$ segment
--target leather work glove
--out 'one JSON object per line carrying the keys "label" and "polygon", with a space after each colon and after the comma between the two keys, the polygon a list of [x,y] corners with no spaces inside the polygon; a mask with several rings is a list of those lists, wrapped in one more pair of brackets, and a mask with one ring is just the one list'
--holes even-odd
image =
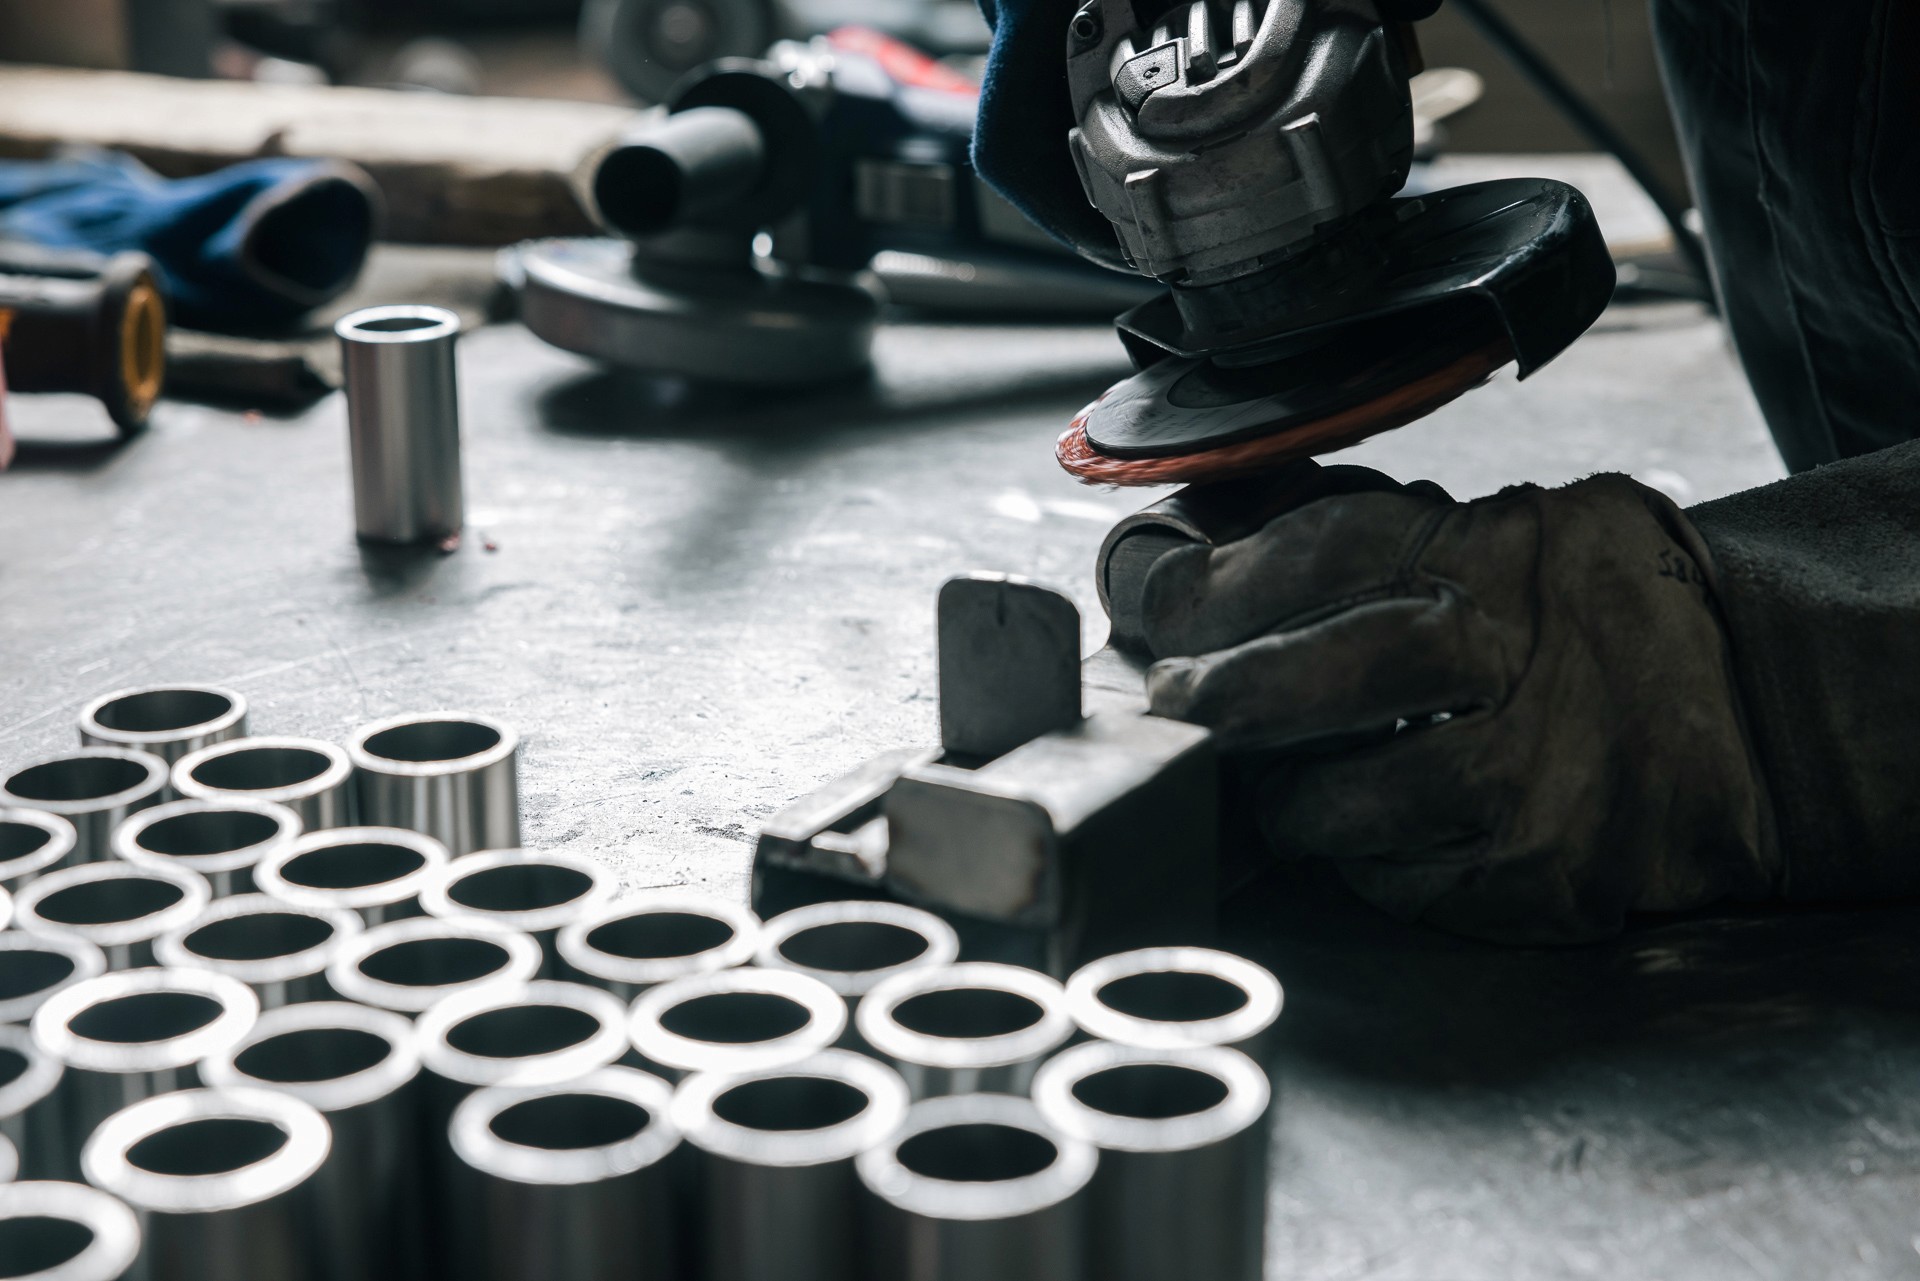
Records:
{"label": "leather work glove", "polygon": [[1146,576],[1141,617],[1155,664],[1148,678],[1153,712],[1209,726],[1251,769],[1261,825],[1283,856],[1333,859],[1359,894],[1393,914],[1473,935],[1513,942],[1568,943],[1617,932],[1629,912],[1685,910],[1727,897],[1767,897],[1783,880],[1766,787],[1747,733],[1709,546],[1671,500],[1621,475],[1603,475],[1554,491],[1524,485],[1475,502],[1455,503],[1430,484],[1403,488],[1382,477],[1364,492],[1337,492],[1278,517],[1252,536],[1214,549],[1194,544],[1165,554]]}

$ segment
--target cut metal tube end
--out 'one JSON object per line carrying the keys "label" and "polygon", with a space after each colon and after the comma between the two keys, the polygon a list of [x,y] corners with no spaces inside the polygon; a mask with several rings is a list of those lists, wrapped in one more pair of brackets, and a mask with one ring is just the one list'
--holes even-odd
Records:
{"label": "cut metal tube end", "polygon": [[1196,947],[1158,947],[1111,955],[1085,965],[1067,980],[1068,1011],[1083,1031],[1103,1040],[1146,1048],[1169,1049],[1214,1045],[1241,1048],[1262,1062],[1283,1003],[1283,990],[1274,975],[1252,961],[1221,951]]}
{"label": "cut metal tube end", "polygon": [[907,971],[883,982],[863,997],[855,1018],[862,1039],[874,1054],[894,1064],[918,1099],[939,1095],[972,1093],[1025,1094],[1040,1063],[1075,1034],[1060,984],[1048,976],[1016,966],[979,962]]}
{"label": "cut metal tube end", "polygon": [[879,983],[899,973],[917,968],[949,964],[959,957],[959,939],[952,926],[931,912],[898,903],[873,900],[850,900],[811,904],[782,913],[766,921],[758,949],[759,965],[795,971],[817,978],[850,1001],[856,1001]]}
{"label": "cut metal tube end", "polygon": [[563,969],[585,981],[601,985],[629,1002],[651,987],[675,979],[737,967],[753,960],[761,925],[759,918],[741,903],[677,893],[653,893],[628,897],[573,921],[559,931],[555,944]]}
{"label": "cut metal tube end", "polygon": [[315,739],[278,737],[252,737],[227,740],[185,755],[173,766],[173,787],[184,798],[218,800],[239,799],[279,803],[295,810],[307,831],[351,825],[353,820],[352,765],[346,753],[335,744]]}
{"label": "cut metal tube end", "polygon": [[359,916],[343,910],[298,907],[259,893],[216,900],[191,921],[160,936],[154,943],[155,959],[162,965],[221,973],[249,985],[260,999],[263,1010],[331,996],[324,974],[343,944],[363,931]]}
{"label": "cut metal tube end", "polygon": [[45,1001],[57,992],[106,972],[106,957],[94,943],[72,935],[11,930],[0,933],[0,1024],[27,1023]]}
{"label": "cut metal tube end", "polygon": [[624,1005],[610,993],[583,985],[550,980],[492,987],[446,999],[425,1012],[415,1024],[422,1066],[439,1077],[466,1087],[498,1085],[549,1085],[571,1080],[612,1064],[628,1049]]}
{"label": "cut metal tube end", "polygon": [[344,999],[406,1014],[418,1014],[451,997],[495,984],[519,984],[532,980],[539,971],[542,955],[538,944],[529,936],[494,925],[412,917],[371,928],[344,944],[327,969],[329,985]]}
{"label": "cut metal tube end", "polygon": [[402,544],[443,540],[459,533],[464,521],[456,352],[461,323],[456,313],[433,306],[397,305],[362,309],[343,318],[334,326],[341,348],[348,414],[356,529],[361,540]]}
{"label": "cut metal tube end", "polygon": [[113,830],[132,813],[161,802],[168,784],[167,761],[149,752],[97,746],[47,758],[15,770],[0,781],[0,806],[39,810],[66,818],[75,827],[76,839],[72,858],[77,862],[108,859]]}
{"label": "cut metal tube end", "polygon": [[35,1043],[28,1027],[0,1024],[0,1145],[12,1150],[15,1171],[0,1183],[15,1177],[36,1178],[57,1168],[55,1155],[64,1138],[58,1110],[57,1091],[64,1072],[63,1065]]}
{"label": "cut metal tube end", "polygon": [[261,860],[254,870],[257,889],[290,904],[311,909],[341,909],[355,911],[368,927],[423,914],[417,902],[420,891],[450,859],[445,846],[430,836],[394,828],[350,827],[308,833]]}
{"label": "cut metal tube end", "polygon": [[74,1182],[30,1181],[0,1185],[0,1240],[7,1242],[9,1259],[27,1259],[34,1270],[23,1275],[33,1281],[118,1281],[131,1270],[141,1250],[140,1224],[135,1213],[113,1195]]}
{"label": "cut metal tube end", "polygon": [[86,940],[102,950],[109,970],[125,970],[154,964],[153,942],[161,935],[196,918],[213,898],[206,880],[192,871],[172,866],[143,867],[117,861],[80,864],[41,877],[20,893],[15,907],[19,926],[28,933],[73,935]]}
{"label": "cut metal tube end", "polygon": [[541,942],[550,967],[557,970],[556,935],[561,928],[613,899],[618,887],[610,870],[596,860],[568,853],[496,848],[456,858],[430,878],[420,891],[419,902],[429,915],[443,919],[486,924],[522,931]]}
{"label": "cut metal tube end", "polygon": [[232,798],[206,800],[194,799],[166,803],[141,811],[123,822],[112,836],[112,852],[121,860],[143,868],[179,866],[205,877],[217,898],[254,889],[253,867],[301,835],[301,819],[292,809],[276,803]]}
{"label": "cut metal tube end", "polygon": [[27,808],[0,808],[0,885],[17,890],[41,874],[59,867],[75,853],[77,838],[75,826],[69,819],[46,811]]}
{"label": "cut metal tube end", "polygon": [[171,764],[192,751],[245,734],[248,709],[246,698],[233,690],[211,685],[155,685],[118,690],[90,702],[79,716],[79,732],[82,745],[127,748],[152,752]]}
{"label": "cut metal tube end", "polygon": [[364,823],[416,830],[439,839],[456,856],[478,851],[516,848],[521,844],[517,774],[518,735],[504,723],[482,715],[456,711],[395,716],[361,727],[346,745],[355,767],[360,819]]}
{"label": "cut metal tube end", "polygon": [[675,1076],[695,1072],[744,1073],[790,1065],[833,1046],[847,1024],[845,1001],[822,981],[794,971],[741,968],[682,978],[650,989],[635,1001],[629,1027],[633,1047],[644,1060]]}

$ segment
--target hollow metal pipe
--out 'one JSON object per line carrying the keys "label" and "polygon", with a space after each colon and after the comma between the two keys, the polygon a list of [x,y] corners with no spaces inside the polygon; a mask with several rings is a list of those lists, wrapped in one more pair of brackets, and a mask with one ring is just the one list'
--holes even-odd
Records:
{"label": "hollow metal pipe", "polygon": [[[871,1274],[897,1281],[1052,1281],[1095,1276],[1086,1270],[1087,1190],[1099,1160],[1094,1145],[1051,1128],[1028,1100],[1006,1095],[948,1095],[916,1103],[893,1136],[861,1154],[855,1166],[867,1194],[864,1208],[871,1217]],[[1178,1269],[1171,1276],[1201,1276]]]}
{"label": "hollow metal pipe", "polygon": [[405,544],[457,536],[464,522],[456,352],[461,323],[455,313],[438,307],[399,305],[362,309],[343,318],[334,326],[341,348],[348,415],[356,530],[360,539]]}
{"label": "hollow metal pipe", "polygon": [[1075,1034],[1060,984],[1045,974],[1015,966],[978,962],[906,971],[868,991],[855,1015],[863,1044],[899,1071],[917,1099],[949,1094],[986,1093],[1025,1095],[1039,1064]]}
{"label": "hollow metal pipe", "polygon": [[0,1132],[0,1185],[11,1183],[17,1178],[20,1168],[20,1159],[18,1150],[12,1141]]}
{"label": "hollow metal pipe", "polygon": [[325,1118],[309,1104],[280,1093],[249,1089],[194,1089],[136,1102],[105,1120],[86,1144],[81,1160],[88,1182],[124,1201],[140,1217],[144,1246],[128,1281],[328,1281],[325,1256],[329,1245],[316,1176],[328,1158],[332,1137]]}
{"label": "hollow metal pipe", "polygon": [[138,1216],[123,1203],[105,1192],[73,1182],[28,1181],[0,1185],[0,1255],[23,1281],[117,1281],[127,1275],[142,1248]]}
{"label": "hollow metal pipe", "polygon": [[13,1148],[20,1177],[37,1178],[54,1173],[58,1167],[55,1154],[65,1139],[58,1106],[58,1087],[64,1073],[63,1065],[35,1043],[29,1029],[21,1026],[0,1026],[0,1140]]}
{"label": "hollow metal pipe", "polygon": [[331,1154],[315,1179],[321,1219],[328,1229],[326,1251],[330,1281],[409,1281],[425,1275],[419,1067],[411,1022],[401,1014],[349,1003],[323,1001],[266,1011],[237,1046],[200,1064],[201,1076],[211,1087],[269,1089],[303,1101],[324,1114],[332,1130]]}
{"label": "hollow metal pipe", "polygon": [[158,805],[135,814],[118,826],[112,838],[112,852],[121,860],[140,867],[179,866],[204,876],[216,897],[248,893],[255,888],[253,870],[260,861],[289,844],[302,833],[301,820],[292,808],[275,803],[234,798],[181,800]]}
{"label": "hollow metal pipe", "polygon": [[306,831],[349,826],[353,823],[352,765],[346,753],[333,743],[315,739],[280,737],[249,737],[226,740],[184,755],[173,767],[173,787],[183,798],[215,800],[238,799],[279,803],[296,811]]}
{"label": "hollow metal pipe", "polygon": [[1158,947],[1111,955],[1087,964],[1070,977],[1066,985],[1068,1013],[1089,1036],[1125,1045],[1161,1049],[1216,1045],[1242,1049],[1264,1063],[1284,1000],[1281,985],[1269,971],[1249,960],[1217,950],[1195,947]]}
{"label": "hollow metal pipe", "polygon": [[191,921],[160,936],[154,943],[155,958],[161,965],[222,973],[252,987],[264,1010],[301,1002],[326,1000],[333,995],[325,972],[346,941],[363,932],[359,916],[343,910],[298,907],[259,893],[217,900]]}
{"label": "hollow metal pipe", "polygon": [[851,1052],[830,1049],[793,1065],[739,1074],[702,1073],[688,1077],[675,1093],[672,1118],[694,1150],[694,1183],[704,1275],[709,1281],[837,1281],[862,1275],[863,1223],[849,1210],[859,1202],[854,1163],[859,1154],[884,1141],[907,1117],[908,1091],[898,1075],[884,1065]]}
{"label": "hollow metal pipe", "polygon": [[524,983],[536,977],[542,961],[539,945],[526,935],[492,925],[414,917],[377,926],[347,941],[329,965],[326,976],[334,991],[345,999],[406,1014],[418,1014],[453,996],[494,985]]}
{"label": "hollow metal pipe", "polygon": [[347,750],[355,766],[360,822],[416,830],[439,839],[456,857],[477,851],[517,848],[521,844],[517,772],[518,734],[493,717],[462,712],[438,712],[390,717],[359,728],[348,741]]}
{"label": "hollow metal pipe", "polygon": [[132,813],[161,802],[168,785],[168,763],[152,753],[119,748],[96,747],[45,758],[10,772],[0,784],[0,806],[37,810],[66,818],[76,830],[72,858],[76,863],[109,858],[112,831]]}
{"label": "hollow metal pipe", "polygon": [[248,701],[237,692],[216,685],[153,685],[119,690],[94,700],[83,709],[78,720],[82,745],[130,748],[150,752],[171,763],[202,747],[246,735]]}
{"label": "hollow metal pipe", "polygon": [[77,842],[76,828],[68,818],[44,811],[25,808],[0,808],[0,886],[16,891],[40,875],[62,865],[74,855]]}
{"label": "hollow metal pipe", "polygon": [[628,1028],[633,1046],[642,1059],[673,1080],[693,1072],[743,1073],[792,1065],[834,1045],[847,1023],[846,1007],[841,997],[820,980],[792,971],[742,968],[686,977],[649,989],[634,1004]]}
{"label": "hollow metal pipe", "polygon": [[125,970],[154,964],[153,941],[166,932],[196,918],[212,899],[206,879],[184,868],[168,866],[141,867],[118,861],[82,864],[42,876],[20,893],[16,907],[20,928],[31,933],[79,936],[101,949],[109,970]]}
{"label": "hollow metal pipe", "polygon": [[545,956],[545,974],[559,973],[556,937],[560,929],[612,900],[619,888],[611,871],[598,861],[575,854],[514,849],[495,849],[458,857],[427,880],[418,897],[427,914],[441,919],[493,925],[522,932],[538,940]]}
{"label": "hollow metal pipe", "polygon": [[286,847],[264,857],[254,870],[256,885],[262,891],[288,903],[306,908],[352,910],[370,927],[424,914],[418,903],[419,892],[450,859],[446,847],[432,837],[395,828],[351,827],[306,833]]}
{"label": "hollow metal pipe", "polygon": [[99,976],[56,993],[35,1014],[31,1029],[37,1045],[66,1068],[56,1097],[65,1133],[51,1164],[62,1178],[77,1178],[80,1148],[102,1121],[132,1103],[197,1085],[196,1063],[224,1051],[246,1034],[258,1016],[258,1003],[251,990],[232,978],[200,971],[149,968]]}
{"label": "hollow metal pipe", "polygon": [[565,976],[601,986],[630,1002],[647,989],[674,979],[737,967],[754,959],[761,922],[748,907],[733,901],[698,897],[683,893],[662,892],[629,896],[573,921],[557,932],[555,947]]}
{"label": "hollow metal pipe", "polygon": [[71,935],[11,930],[0,933],[0,1025],[29,1022],[40,1006],[56,992],[105,972],[107,959],[96,945]]}
{"label": "hollow metal pipe", "polygon": [[0,887],[0,931],[4,931],[12,923],[14,907],[11,894],[4,887]]}
{"label": "hollow metal pipe", "polygon": [[769,918],[762,931],[756,959],[763,966],[805,973],[823,982],[853,1004],[876,985],[903,971],[952,963],[959,955],[959,939],[952,926],[931,912],[898,903],[870,900],[847,900],[806,905]]}
{"label": "hollow metal pipe", "polygon": [[684,1276],[677,1250],[682,1224],[676,1174],[681,1137],[668,1119],[672,1089],[657,1077],[631,1069],[605,1068],[563,1085],[492,1086],[477,1090],[460,1104],[451,1121],[454,1198],[463,1207],[462,1228],[452,1239],[452,1275],[472,1281],[629,1281],[640,1276]]}

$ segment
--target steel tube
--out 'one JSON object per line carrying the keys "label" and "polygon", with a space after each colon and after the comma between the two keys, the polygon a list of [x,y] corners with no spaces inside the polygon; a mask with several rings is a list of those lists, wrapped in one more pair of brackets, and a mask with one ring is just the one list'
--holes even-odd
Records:
{"label": "steel tube", "polygon": [[959,956],[959,938],[951,925],[929,911],[887,901],[851,900],[806,905],[780,914],[765,922],[757,955],[759,965],[802,972],[822,981],[853,1004],[882,981],[911,969],[950,964]]}
{"label": "steel tube", "polygon": [[17,1178],[20,1168],[20,1159],[18,1150],[12,1141],[0,1133],[0,1185],[11,1183]]}
{"label": "steel tube", "polygon": [[521,844],[517,774],[518,735],[508,726],[490,717],[459,711],[394,716],[362,727],[348,740],[348,753],[355,766],[360,819],[367,823],[420,831],[439,839],[456,857],[477,851],[517,848]]}
{"label": "steel tube", "polygon": [[91,942],[69,935],[12,930],[0,933],[0,1025],[28,1022],[46,1000],[62,989],[102,974],[107,969],[104,954]]}
{"label": "steel tube", "polygon": [[561,928],[612,900],[618,888],[612,873],[596,860],[573,854],[498,848],[457,858],[425,882],[418,899],[428,914],[441,919],[479,923],[521,931],[541,942],[548,974],[559,972],[556,937]]}
{"label": "steel tube", "polygon": [[1116,954],[1091,962],[1073,974],[1066,984],[1068,1011],[1083,1031],[1099,1039],[1146,1048],[1168,1049],[1214,1045],[1241,1048],[1263,1063],[1283,1004],[1283,990],[1272,974],[1257,964],[1232,954],[1199,947],[1161,947]]}
{"label": "steel tube", "polygon": [[[1094,1145],[1052,1129],[1028,1100],[1006,1095],[981,1094],[936,1097],[915,1104],[893,1137],[863,1153],[855,1162],[872,1218],[872,1273],[896,1281],[1049,1281],[1096,1276],[1086,1269],[1087,1194],[1098,1160]],[[1200,1273],[1177,1270],[1170,1275],[1200,1277]]]}
{"label": "steel tube", "polygon": [[130,748],[150,752],[172,763],[189,753],[217,742],[245,736],[248,710],[247,700],[235,691],[211,685],[154,685],[118,690],[94,700],[83,709],[78,722],[82,745]]}
{"label": "steel tube", "polygon": [[334,995],[326,979],[326,970],[345,942],[363,932],[359,916],[343,910],[298,907],[259,893],[215,901],[190,922],[159,937],[154,944],[155,959],[164,966],[212,971],[239,980],[253,989],[264,1010],[301,1002],[325,1000]]}
{"label": "steel tube", "polygon": [[153,941],[164,933],[197,917],[212,899],[210,889],[203,877],[180,867],[141,867],[121,862],[86,863],[43,876],[21,892],[16,905],[19,926],[29,933],[74,935],[92,943],[102,951],[109,970],[125,970],[154,964]]}
{"label": "steel tube", "polygon": [[1075,1034],[1060,984],[1047,975],[1015,966],[980,962],[914,970],[896,975],[869,991],[856,1012],[858,1031],[871,1052],[895,1065],[917,1099],[949,1094],[989,1093],[1025,1095],[1040,1063]]}
{"label": "steel tube", "polygon": [[4,887],[0,887],[0,931],[4,931],[12,923],[14,907],[11,894]]}
{"label": "steel tube", "polygon": [[89,1183],[122,1199],[141,1219],[144,1247],[128,1281],[328,1281],[326,1252],[330,1243],[321,1212],[317,1175],[329,1155],[331,1136],[326,1119],[310,1105],[283,1094],[253,1089],[196,1089],[140,1101],[107,1118],[86,1144],[81,1161]]}
{"label": "steel tube", "polygon": [[197,1085],[196,1063],[229,1048],[247,1033],[258,1015],[258,1003],[250,989],[233,979],[201,971],[150,968],[103,975],[60,991],[41,1006],[32,1023],[33,1036],[43,1051],[66,1067],[57,1095],[64,1128],[63,1140],[51,1163],[62,1178],[77,1178],[80,1147],[105,1118],[140,1100]]}
{"label": "steel tube", "polygon": [[345,999],[406,1014],[418,1014],[453,996],[501,983],[524,983],[536,977],[542,960],[539,946],[528,936],[491,925],[413,917],[371,928],[344,944],[327,969],[327,978],[334,991]]}
{"label": "steel tube", "polygon": [[292,905],[320,909],[338,908],[357,912],[368,927],[423,914],[417,900],[420,890],[450,860],[446,847],[430,836],[393,828],[351,827],[308,833],[264,859],[254,868],[257,888]]}
{"label": "steel tube", "polygon": [[1112,1281],[1156,1281],[1175,1275],[1205,1276],[1211,1281],[1259,1281],[1263,1274],[1271,1091],[1266,1075],[1245,1053],[1218,1047],[1159,1050],[1088,1041],[1059,1055],[1043,1066],[1033,1085],[1034,1102],[1050,1125],[1101,1148],[1100,1164],[1091,1188],[1091,1274]]}
{"label": "steel tube", "polygon": [[5,1260],[12,1275],[24,1281],[120,1281],[134,1264],[142,1245],[138,1217],[118,1199],[97,1189],[70,1182],[32,1181],[0,1185],[0,1259]]}
{"label": "steel tube", "polygon": [[303,1101],[325,1115],[332,1130],[332,1150],[325,1165],[315,1177],[322,1221],[329,1226],[326,1250],[332,1281],[411,1281],[425,1274],[419,1071],[411,1021],[397,1013],[349,1003],[323,1001],[266,1011],[238,1045],[201,1063],[201,1076],[211,1087],[269,1089]]}
{"label": "steel tube", "polygon": [[851,1210],[859,1201],[854,1158],[887,1138],[906,1118],[909,1098],[905,1084],[885,1065],[848,1051],[829,1050],[792,1065],[735,1075],[710,1073],[691,1076],[676,1090],[671,1117],[695,1151],[697,1226],[706,1281],[837,1281],[862,1275],[863,1224]]}
{"label": "steel tube", "polygon": [[667,892],[630,896],[567,924],[556,936],[555,947],[565,974],[606,988],[629,1002],[647,989],[674,979],[733,968],[753,960],[761,922],[749,908],[735,902]]}
{"label": "steel tube", "polygon": [[677,1250],[681,1230],[676,1173],[681,1138],[668,1119],[672,1090],[656,1076],[630,1069],[606,1068],[559,1086],[487,1086],[461,1102],[451,1121],[454,1196],[463,1209],[463,1230],[453,1236],[453,1275],[471,1281],[633,1281],[638,1278],[683,1276]]}
{"label": "steel tube", "polygon": [[792,1065],[832,1046],[847,1025],[845,1002],[822,981],[797,972],[743,968],[686,977],[649,989],[634,1004],[628,1032],[639,1056],[672,1080],[691,1072],[743,1073]]}
{"label": "steel tube", "polygon": [[109,858],[112,831],[133,812],[161,802],[168,784],[168,763],[152,753],[99,746],[44,759],[15,770],[0,781],[0,806],[38,810],[66,818],[75,828],[75,846],[71,857],[75,863]]}
{"label": "steel tube", "polygon": [[0,1026],[0,1141],[12,1146],[21,1178],[38,1178],[58,1171],[56,1155],[65,1138],[58,1106],[58,1087],[64,1073],[63,1065],[35,1043],[29,1029],[21,1026]]}
{"label": "steel tube", "polygon": [[292,809],[276,803],[228,798],[210,800],[190,799],[158,805],[135,814],[119,826],[112,838],[112,852],[121,860],[140,867],[179,866],[204,876],[216,897],[247,893],[255,889],[253,869],[260,861],[291,843],[302,833],[301,819]]}
{"label": "steel tube", "polygon": [[73,823],[65,817],[39,810],[10,807],[0,809],[0,885],[16,891],[37,877],[60,866],[75,853],[77,834]]}
{"label": "steel tube", "polygon": [[456,352],[461,323],[453,312],[432,306],[403,306],[367,308],[344,317],[334,326],[341,348],[348,413],[356,529],[361,540],[398,543],[444,540],[458,534],[464,521]]}
{"label": "steel tube", "polygon": [[183,798],[219,800],[238,799],[279,803],[296,811],[306,831],[353,825],[352,765],[346,753],[335,744],[315,739],[278,737],[251,737],[226,740],[183,756],[173,767],[173,787]]}

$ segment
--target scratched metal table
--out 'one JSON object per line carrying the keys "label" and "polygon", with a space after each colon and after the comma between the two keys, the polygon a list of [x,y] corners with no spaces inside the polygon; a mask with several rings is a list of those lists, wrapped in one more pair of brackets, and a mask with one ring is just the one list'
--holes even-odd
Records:
{"label": "scratched metal table", "polygon": [[[170,404],[147,437],[120,449],[89,446],[74,403],[16,402],[23,432],[68,443],[31,450],[0,484],[0,761],[70,743],[73,715],[89,694],[132,682],[201,678],[241,686],[263,731],[339,736],[367,718],[439,706],[484,708],[522,727],[527,841],[599,854],[633,886],[690,885],[741,895],[757,822],[793,796],[883,748],[933,739],[932,593],[947,575],[974,567],[1018,572],[1072,589],[1088,613],[1087,645],[1103,634],[1087,571],[1106,525],[1146,497],[1078,489],[1051,464],[1050,443],[1067,416],[1123,369],[1117,344],[1105,327],[896,325],[884,333],[873,384],[808,398],[707,395],[605,374],[507,327],[475,332],[462,349],[472,527],[455,555],[364,552],[350,538],[342,404],[335,398],[290,421]],[[1313,877],[1282,871],[1232,905],[1237,943],[1272,964],[1288,985],[1273,1203],[1272,1277],[1487,1281],[1535,1278],[1869,1278],[1920,1273],[1920,944],[1913,910],[1739,916],[1648,925],[1618,944],[1556,953],[1493,950],[1391,925]],[[1626,469],[1690,502],[1774,478],[1779,468],[1714,322],[1686,305],[1617,309],[1569,356],[1526,385],[1507,379],[1351,457],[1473,495],[1510,483]]]}

